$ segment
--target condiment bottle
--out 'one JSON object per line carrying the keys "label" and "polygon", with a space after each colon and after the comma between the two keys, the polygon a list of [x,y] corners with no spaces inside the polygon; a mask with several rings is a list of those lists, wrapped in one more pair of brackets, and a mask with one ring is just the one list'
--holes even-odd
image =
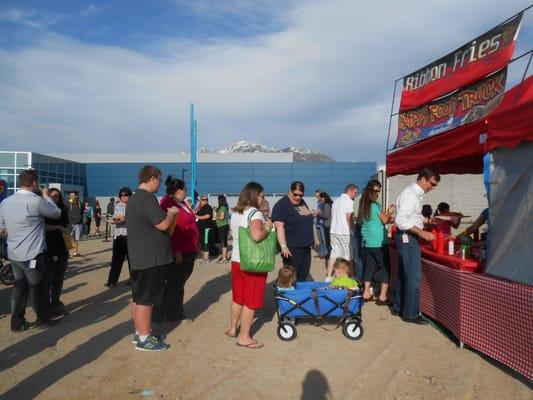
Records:
{"label": "condiment bottle", "polygon": [[443,255],[445,254],[445,250],[444,249],[445,245],[445,241],[444,234],[442,231],[438,231],[437,236],[437,241],[436,239],[437,245],[437,253]]}
{"label": "condiment bottle", "polygon": [[450,237],[448,241],[448,255],[452,255],[452,257],[455,253],[455,243],[453,237]]}

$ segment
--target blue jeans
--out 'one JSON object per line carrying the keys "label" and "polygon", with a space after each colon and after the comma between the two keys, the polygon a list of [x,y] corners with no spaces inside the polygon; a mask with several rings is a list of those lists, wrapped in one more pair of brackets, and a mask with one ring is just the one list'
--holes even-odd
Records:
{"label": "blue jeans", "polygon": [[395,302],[394,309],[407,319],[415,319],[419,314],[419,303],[421,275],[421,257],[420,246],[418,240],[415,236],[408,234],[408,243],[403,243],[402,238],[402,232],[398,232],[395,236],[395,241],[399,254],[398,277],[397,284],[395,290]]}
{"label": "blue jeans", "polygon": [[353,240],[354,251],[355,269],[355,275],[358,280],[362,281],[363,277],[363,271],[362,248],[362,242],[361,225],[356,224],[352,232]]}
{"label": "blue jeans", "polygon": [[316,229],[319,242],[319,247],[318,252],[318,256],[328,258],[329,256],[330,251],[329,244],[329,228],[326,232],[326,228],[322,225],[317,225]]}
{"label": "blue jeans", "polygon": [[25,262],[11,261],[15,280],[11,295],[11,329],[15,330],[21,328],[25,321],[25,310],[30,291],[33,293],[33,307],[38,319],[45,320],[49,319],[48,310],[49,298],[47,292],[47,288],[45,276],[48,262],[44,254],[40,254],[36,259],[36,266],[33,270],[29,268],[29,261]]}

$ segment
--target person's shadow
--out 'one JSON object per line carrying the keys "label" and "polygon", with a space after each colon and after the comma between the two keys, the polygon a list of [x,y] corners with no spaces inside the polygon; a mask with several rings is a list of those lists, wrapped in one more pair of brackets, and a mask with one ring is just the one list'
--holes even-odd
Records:
{"label": "person's shadow", "polygon": [[317,370],[311,370],[307,372],[307,373],[302,384],[302,391],[301,400],[327,400],[332,399],[332,397],[328,382],[326,378],[323,373]]}
{"label": "person's shadow", "polygon": [[270,282],[266,287],[265,292],[265,298],[264,307],[258,310],[255,315],[256,319],[253,324],[251,330],[251,335],[252,337],[262,328],[264,324],[272,321],[276,312],[277,305],[274,299],[274,290],[273,288],[274,282]]}
{"label": "person's shadow", "polygon": [[[219,301],[220,297],[231,290],[231,272],[218,276],[204,283],[201,289],[190,298],[184,305],[184,312],[191,321],[193,321],[197,318],[213,304]],[[167,335],[180,325],[181,321],[174,322],[170,323],[166,322],[160,322],[152,321],[152,327],[155,333],[163,333]]]}
{"label": "person's shadow", "polygon": [[[88,326],[113,316],[120,312],[130,304],[129,288],[122,286],[100,292],[86,299],[76,301],[66,305],[68,314],[64,316],[57,325],[37,332],[30,336],[26,336],[21,340],[6,348],[0,351],[0,371],[15,367],[18,363],[35,355],[49,347],[56,346],[61,339],[75,331],[83,329]],[[104,343],[104,349],[109,347]],[[130,325],[132,321],[127,321]]]}

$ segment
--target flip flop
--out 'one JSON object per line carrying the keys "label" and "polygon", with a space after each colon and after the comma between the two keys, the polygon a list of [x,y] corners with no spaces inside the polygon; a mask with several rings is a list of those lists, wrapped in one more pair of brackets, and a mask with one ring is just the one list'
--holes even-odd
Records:
{"label": "flip flop", "polygon": [[264,347],[264,345],[262,343],[254,342],[244,345],[245,344],[240,344],[237,342],[236,344],[237,346],[249,349],[259,349]]}
{"label": "flip flop", "polygon": [[376,305],[381,306],[387,306],[392,305],[392,301],[391,303],[390,299],[384,300],[380,300],[379,297],[376,301]]}

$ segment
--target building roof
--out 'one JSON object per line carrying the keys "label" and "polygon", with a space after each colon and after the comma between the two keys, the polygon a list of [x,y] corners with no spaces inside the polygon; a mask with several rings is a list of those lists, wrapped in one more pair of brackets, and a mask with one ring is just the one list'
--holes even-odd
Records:
{"label": "building roof", "polygon": [[[190,162],[190,153],[65,153],[61,154],[57,153],[55,154],[50,154],[50,156],[74,161],[87,164],[96,163],[179,163]],[[257,163],[282,163],[293,162],[293,153],[234,153],[230,154],[212,153],[199,153],[197,162],[202,163],[237,163],[241,162],[246,163],[252,162]]]}

